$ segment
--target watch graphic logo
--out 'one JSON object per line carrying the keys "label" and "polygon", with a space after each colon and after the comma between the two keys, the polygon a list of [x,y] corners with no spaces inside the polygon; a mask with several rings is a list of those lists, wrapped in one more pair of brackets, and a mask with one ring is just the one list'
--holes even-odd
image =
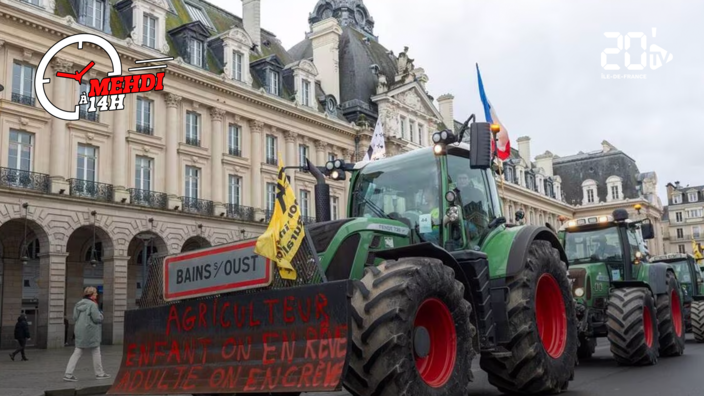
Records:
{"label": "watch graphic logo", "polygon": [[[605,32],[604,36],[611,39],[616,39],[616,47],[605,48],[601,54],[601,65],[604,70],[612,71],[621,70],[621,65],[618,63],[608,63],[614,60],[615,56],[623,54],[623,65],[627,71],[640,71],[645,70],[647,66],[652,70],[658,69],[673,60],[673,54],[655,44],[651,44],[649,49],[647,43],[647,35],[643,32],[631,32],[624,34],[617,32]],[[645,74],[622,74],[606,75],[602,74],[602,78],[634,78],[645,79]],[[656,38],[656,28],[652,28],[652,37]]]}
{"label": "watch graphic logo", "polygon": [[[80,119],[80,107],[85,106],[84,110],[88,113],[94,113],[98,111],[115,111],[124,109],[124,99],[126,94],[151,91],[160,91],[164,89],[163,82],[165,72],[139,74],[123,76],[121,59],[117,51],[112,44],[102,37],[91,34],[79,34],[67,37],[58,42],[47,51],[40,61],[34,82],[38,101],[47,112],[57,118],[69,121],[74,121]],[[112,71],[108,72],[105,78],[88,80],[89,92],[81,92],[79,101],[73,111],[65,111],[55,106],[48,98],[44,89],[45,84],[51,83],[52,78],[43,78],[49,63],[59,51],[74,44],[78,44],[78,49],[82,51],[84,43],[91,43],[101,48],[107,53],[112,65]],[[56,73],[55,78],[74,80],[80,85],[83,81],[84,75],[95,66],[95,62],[91,61],[85,67],[72,73],[62,71]],[[135,67],[127,70],[134,71],[167,68],[167,65],[154,65],[153,66]],[[173,60],[173,58],[160,58],[134,61],[138,64],[158,62]]]}

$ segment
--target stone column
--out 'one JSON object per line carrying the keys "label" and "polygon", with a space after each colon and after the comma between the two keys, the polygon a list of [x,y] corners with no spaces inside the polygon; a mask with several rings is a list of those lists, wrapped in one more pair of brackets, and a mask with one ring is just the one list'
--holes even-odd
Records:
{"label": "stone column", "polygon": [[327,159],[326,151],[328,147],[327,143],[319,140],[315,142],[315,145],[317,157],[315,161],[315,165],[318,166],[322,166],[324,167],[326,165]]}
{"label": "stone column", "polygon": [[[285,158],[283,162],[285,166],[300,166],[298,159],[296,148],[296,144],[298,134],[294,132],[290,131],[286,131],[284,135],[286,143]],[[290,185],[292,189],[297,196],[295,185],[295,169],[290,169],[286,172],[290,179]]]}
{"label": "stone column", "polygon": [[[67,121],[52,117],[51,138],[50,162],[51,166],[51,189],[52,193],[59,193],[60,190],[64,190],[64,194],[69,194],[69,186],[67,181],[70,177],[69,164],[68,158],[70,151],[67,146],[68,138]],[[52,78],[53,90],[52,94],[53,98],[52,102],[59,108],[65,110],[74,102],[74,95],[70,94],[69,86],[67,80],[63,78]],[[56,58],[52,64],[54,72],[74,73],[73,63],[61,58]]]}
{"label": "stone column", "polygon": [[167,93],[165,99],[167,108],[166,121],[166,149],[166,165],[165,170],[166,192],[168,196],[168,208],[172,209],[176,206],[181,206],[181,202],[179,196],[179,186],[178,184],[180,169],[178,162],[178,148],[180,132],[179,125],[179,110],[182,97],[173,94]]}
{"label": "stone column", "polygon": [[115,344],[122,344],[124,332],[124,313],[127,308],[127,291],[128,265],[129,257],[123,256],[115,256],[104,261],[103,285],[103,298],[102,296],[104,320],[103,326],[103,343],[108,345]]}
{"label": "stone column", "polygon": [[223,118],[226,112],[221,109],[213,107],[210,111],[212,126],[211,155],[211,199],[214,203],[214,210],[215,216],[225,212],[224,198],[223,193],[223,185],[225,182],[223,178],[223,166],[222,162],[224,143],[223,122]]}
{"label": "stone column", "polygon": [[115,202],[120,202],[124,198],[129,200],[129,194],[127,191],[126,169],[125,164],[127,160],[127,143],[126,139],[127,131],[127,118],[128,114],[127,110],[113,112],[113,146],[112,159],[113,165],[112,170],[113,178],[112,183],[114,186],[114,198]]}
{"label": "stone column", "polygon": [[49,349],[54,348],[62,348],[64,345],[64,324],[63,320],[66,311],[64,306],[65,296],[66,266],[66,261],[68,254],[64,252],[40,253],[39,296],[39,304],[37,346]]}
{"label": "stone column", "polygon": [[251,140],[251,187],[251,206],[257,210],[258,214],[256,220],[264,218],[264,203],[262,199],[263,192],[265,187],[262,182],[261,167],[263,154],[262,141],[262,131],[264,124],[262,121],[254,120],[250,120],[249,124]]}

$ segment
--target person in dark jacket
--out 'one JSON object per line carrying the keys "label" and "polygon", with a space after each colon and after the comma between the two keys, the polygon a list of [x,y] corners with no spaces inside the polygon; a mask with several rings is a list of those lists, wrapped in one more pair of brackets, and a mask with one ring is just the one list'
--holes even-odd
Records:
{"label": "person in dark jacket", "polygon": [[21,353],[23,362],[28,360],[25,354],[25,348],[27,340],[31,339],[29,330],[29,326],[25,315],[23,314],[19,316],[19,317],[14,330],[14,336],[19,344],[19,348],[12,353],[10,353],[10,358],[14,361],[16,355]]}

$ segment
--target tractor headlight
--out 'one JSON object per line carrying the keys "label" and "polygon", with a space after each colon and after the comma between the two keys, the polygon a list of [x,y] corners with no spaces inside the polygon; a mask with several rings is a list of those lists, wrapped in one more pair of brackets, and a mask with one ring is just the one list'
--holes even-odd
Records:
{"label": "tractor headlight", "polygon": [[574,290],[574,295],[577,297],[583,297],[585,293],[584,289],[580,287]]}
{"label": "tractor headlight", "polygon": [[435,154],[441,154],[443,151],[443,146],[439,144],[435,144],[433,149]]}

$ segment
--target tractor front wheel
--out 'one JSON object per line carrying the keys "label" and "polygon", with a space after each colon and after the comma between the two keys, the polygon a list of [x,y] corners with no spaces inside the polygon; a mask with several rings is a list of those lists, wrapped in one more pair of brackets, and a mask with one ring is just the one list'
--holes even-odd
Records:
{"label": "tractor front wheel", "polygon": [[661,356],[680,356],[684,353],[685,343],[685,328],[684,307],[680,295],[680,285],[673,273],[668,271],[666,276],[667,292],[658,296],[656,302],[657,315],[659,335],[659,352]]}
{"label": "tractor front wheel", "polygon": [[530,246],[524,269],[517,275],[506,279],[509,291],[507,311],[509,316],[510,341],[503,346],[511,353],[505,354],[482,355],[480,366],[487,372],[489,382],[504,393],[532,394],[559,393],[567,389],[569,382],[573,377],[576,363],[578,338],[576,316],[574,304],[565,265],[560,259],[558,251],[547,241],[535,240]]}
{"label": "tractor front wheel", "polygon": [[426,258],[403,258],[398,260],[384,262],[377,267],[367,267],[363,278],[356,282],[352,299],[353,315],[351,355],[344,382],[345,388],[355,396],[441,396],[467,393],[472,379],[471,363],[475,353],[471,342],[476,331],[470,320],[472,306],[464,298],[464,285],[455,279],[454,271],[439,260]]}
{"label": "tractor front wheel", "polygon": [[704,343],[704,301],[693,301],[691,307],[691,319],[692,331],[694,335],[695,341],[698,343]]}
{"label": "tractor front wheel", "polygon": [[659,354],[659,342],[656,312],[656,307],[650,290],[646,288],[627,288],[613,290],[608,303],[607,312],[607,320],[608,338],[610,342],[612,355],[619,365],[653,365],[657,363]]}

